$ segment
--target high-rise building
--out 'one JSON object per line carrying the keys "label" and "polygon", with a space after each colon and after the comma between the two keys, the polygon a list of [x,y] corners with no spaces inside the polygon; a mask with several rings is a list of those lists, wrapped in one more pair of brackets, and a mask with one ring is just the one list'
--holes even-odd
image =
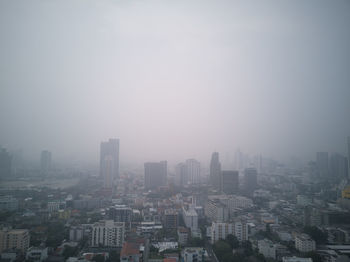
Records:
{"label": "high-rise building", "polygon": [[101,221],[94,223],[92,227],[91,242],[91,246],[93,247],[97,247],[101,245],[104,247],[122,247],[124,241],[125,227],[124,222],[115,222],[112,220],[101,220]]}
{"label": "high-rise building", "polygon": [[187,171],[186,164],[184,163],[180,163],[176,165],[175,170],[176,180],[178,185],[183,186],[187,184],[188,180],[187,175]]}
{"label": "high-rise building", "polygon": [[125,205],[116,205],[112,207],[110,207],[107,211],[107,212],[109,219],[113,219],[116,222],[123,222],[127,225],[129,225],[131,222],[133,213],[131,208]]}
{"label": "high-rise building", "polygon": [[6,149],[0,147],[0,178],[5,177],[7,177],[11,175],[11,166],[12,158],[10,154],[8,153]]}
{"label": "high-rise building", "polygon": [[230,234],[231,234],[237,237],[238,241],[242,242],[248,240],[248,224],[243,221],[237,221],[235,222],[230,223],[220,222],[212,222],[211,231],[211,241],[213,244],[219,240],[222,239],[226,239],[226,237]]}
{"label": "high-rise building", "polygon": [[338,182],[344,179],[347,179],[348,166],[348,162],[347,158],[337,153],[330,155],[329,164],[329,168],[330,178],[334,181]]}
{"label": "high-rise building", "polygon": [[109,139],[109,140],[105,142],[101,142],[100,149],[100,176],[103,178],[104,182],[104,187],[107,188],[112,188],[114,183],[114,179],[120,178],[119,177],[119,139]]}
{"label": "high-rise building", "polygon": [[47,175],[51,169],[52,161],[52,155],[50,151],[44,150],[41,153],[41,157],[40,161],[41,165],[41,170],[42,174]]}
{"label": "high-rise building", "polygon": [[254,168],[246,168],[244,171],[244,187],[246,191],[250,193],[257,189],[258,186],[257,181],[257,170]]}
{"label": "high-rise building", "polygon": [[198,184],[200,181],[200,162],[194,159],[189,159],[187,160],[186,161],[186,167],[188,182],[191,184]]}
{"label": "high-rise building", "polygon": [[167,182],[167,161],[162,161],[158,162],[148,162],[144,164],[145,174],[145,189],[155,189],[161,186],[165,186]]}
{"label": "high-rise building", "polygon": [[328,178],[329,170],[329,163],[328,152],[317,152],[316,155],[316,166],[319,177],[324,178]]}
{"label": "high-rise building", "polygon": [[219,153],[217,152],[213,152],[212,155],[210,165],[210,179],[211,185],[212,185],[218,190],[220,190],[220,186],[221,168],[221,164],[219,160]]}
{"label": "high-rise building", "polygon": [[221,191],[226,194],[237,194],[238,192],[239,179],[239,175],[238,171],[222,171],[221,174]]}

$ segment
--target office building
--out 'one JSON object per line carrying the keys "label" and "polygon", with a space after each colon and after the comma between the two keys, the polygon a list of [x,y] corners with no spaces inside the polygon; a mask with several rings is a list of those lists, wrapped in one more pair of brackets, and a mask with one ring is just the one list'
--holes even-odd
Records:
{"label": "office building", "polygon": [[186,159],[186,164],[187,178],[189,183],[192,184],[198,184],[200,181],[200,162],[194,159],[188,159],[187,161]]}
{"label": "office building", "polygon": [[163,161],[159,162],[148,162],[144,164],[145,174],[145,188],[146,190],[153,189],[157,189],[158,187],[165,186],[167,182],[167,161]]}
{"label": "office building", "polygon": [[316,244],[314,240],[308,235],[306,234],[300,234],[295,237],[295,248],[299,251],[304,253],[309,252],[316,250]]}
{"label": "office building", "polygon": [[246,192],[251,193],[258,188],[257,177],[257,170],[254,168],[246,168],[244,171],[244,188]]}
{"label": "office building", "polygon": [[220,186],[221,168],[221,164],[219,160],[219,153],[217,152],[213,152],[212,155],[210,165],[210,180],[211,184],[215,189],[220,190]]}
{"label": "office building", "polygon": [[238,193],[239,179],[239,175],[238,171],[222,171],[221,174],[221,191],[226,194],[236,194]]}
{"label": "office building", "polygon": [[329,171],[329,161],[328,152],[317,152],[316,155],[316,166],[317,172],[319,177],[322,178],[328,179]]}
{"label": "office building", "polygon": [[94,223],[92,227],[91,242],[91,246],[93,247],[97,247],[101,245],[104,247],[122,247],[124,240],[125,231],[125,227],[124,222],[115,222],[112,220],[101,220],[101,221]]}
{"label": "office building", "polygon": [[113,188],[114,180],[119,178],[119,139],[109,139],[109,140],[105,142],[101,142],[100,147],[100,175],[103,179],[104,183],[104,188]]}
{"label": "office building", "polygon": [[41,167],[41,171],[43,175],[49,175],[47,174],[51,171],[52,165],[52,155],[50,151],[44,150],[41,153],[41,157],[40,161]]}
{"label": "office building", "polygon": [[9,177],[11,174],[11,170],[12,158],[10,154],[8,153],[6,149],[0,147],[0,179],[5,177]]}
{"label": "office building", "polygon": [[30,240],[29,231],[26,229],[3,229],[1,230],[0,231],[0,253],[5,250],[10,249],[17,249],[24,253],[29,247]]}

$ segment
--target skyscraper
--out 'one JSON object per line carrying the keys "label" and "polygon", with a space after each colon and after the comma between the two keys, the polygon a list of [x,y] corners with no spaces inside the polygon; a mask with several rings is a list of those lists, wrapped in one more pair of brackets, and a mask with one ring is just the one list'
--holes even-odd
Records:
{"label": "skyscraper", "polygon": [[238,193],[239,178],[239,174],[238,171],[222,171],[221,174],[221,191],[226,194],[234,194]]}
{"label": "skyscraper", "polygon": [[339,182],[344,179],[347,179],[348,166],[348,162],[347,158],[337,153],[330,155],[329,164],[329,168],[330,176],[331,180],[335,182]]}
{"label": "skyscraper", "polygon": [[200,181],[200,162],[195,159],[188,159],[187,161],[186,159],[186,164],[187,178],[189,183],[192,184],[198,184]]}
{"label": "skyscraper", "polygon": [[176,180],[178,185],[182,186],[186,185],[188,181],[187,174],[186,164],[184,163],[180,163],[176,165],[175,170]]}
{"label": "skyscraper", "polygon": [[165,186],[167,182],[167,161],[162,161],[158,162],[148,162],[144,164],[145,174],[145,189],[155,189],[161,186]]}
{"label": "skyscraper", "polygon": [[8,153],[6,149],[0,147],[0,178],[7,177],[11,175],[11,166],[12,158],[10,154]]}
{"label": "skyscraper", "polygon": [[210,165],[210,181],[211,185],[215,188],[219,190],[220,188],[220,184],[221,168],[221,164],[219,160],[219,153],[217,152],[213,152],[212,155]]}
{"label": "skyscraper", "polygon": [[257,180],[257,170],[254,168],[246,168],[244,171],[244,187],[246,191],[246,192],[251,193],[258,187]]}
{"label": "skyscraper", "polygon": [[329,171],[329,161],[328,152],[317,152],[316,155],[316,166],[319,177],[328,179]]}
{"label": "skyscraper", "polygon": [[111,188],[113,184],[115,179],[119,178],[119,139],[110,139],[106,142],[101,142],[100,149],[100,176],[103,178],[104,182],[104,187],[107,188]]}
{"label": "skyscraper", "polygon": [[52,155],[50,151],[44,150],[41,153],[41,161],[40,159],[41,166],[41,170],[42,174],[47,175],[51,169]]}

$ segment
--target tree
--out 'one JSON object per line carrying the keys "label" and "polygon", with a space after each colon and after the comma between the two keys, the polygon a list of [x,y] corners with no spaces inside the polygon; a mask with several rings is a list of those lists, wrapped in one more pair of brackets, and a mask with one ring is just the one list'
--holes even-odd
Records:
{"label": "tree", "polygon": [[213,249],[219,261],[222,261],[225,254],[228,253],[232,253],[232,249],[228,243],[222,240],[215,242]]}
{"label": "tree", "polygon": [[305,226],[303,232],[311,236],[311,238],[315,240],[317,244],[323,244],[327,243],[328,235],[326,232],[324,232],[317,227],[313,226],[307,226],[306,228]]}
{"label": "tree", "polygon": [[95,256],[94,256],[92,260],[92,261],[99,262],[104,262],[105,260],[104,256],[100,254]]}
{"label": "tree", "polygon": [[239,247],[239,242],[236,236],[235,236],[231,234],[229,234],[228,236],[227,234],[226,241],[229,245],[230,245],[232,249],[235,249]]}
{"label": "tree", "polygon": [[247,241],[243,241],[242,243],[242,247],[244,250],[245,257],[246,256],[251,256],[253,253],[252,245],[250,241],[249,240]]}

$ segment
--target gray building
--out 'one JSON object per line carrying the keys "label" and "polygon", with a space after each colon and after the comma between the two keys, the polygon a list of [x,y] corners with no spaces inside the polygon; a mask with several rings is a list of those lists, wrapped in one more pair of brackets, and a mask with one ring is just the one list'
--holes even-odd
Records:
{"label": "gray building", "polygon": [[41,153],[41,160],[40,158],[41,170],[42,174],[47,175],[51,169],[52,165],[52,155],[50,151],[44,150]]}
{"label": "gray building", "polygon": [[257,179],[257,172],[256,168],[246,168],[244,171],[244,187],[245,191],[250,193],[252,192],[258,188]]}
{"label": "gray building", "polygon": [[0,147],[0,178],[7,177],[9,177],[11,174],[11,168],[12,158],[10,154],[8,153],[6,149]]}
{"label": "gray building", "polygon": [[238,171],[222,171],[221,174],[221,191],[226,194],[236,194],[238,193],[239,179],[239,175]]}
{"label": "gray building", "polygon": [[100,175],[103,179],[105,188],[112,188],[114,183],[114,179],[120,178],[119,177],[119,139],[109,139],[109,140],[105,142],[101,142],[100,147]]}
{"label": "gray building", "polygon": [[210,165],[210,182],[212,186],[218,190],[220,190],[220,186],[221,168],[221,164],[219,160],[219,153],[217,152],[213,152],[212,155]]}
{"label": "gray building", "polygon": [[329,159],[328,152],[317,152],[316,155],[316,167],[319,177],[328,179],[329,175]]}
{"label": "gray building", "polygon": [[158,162],[148,162],[144,164],[145,180],[145,189],[155,189],[161,186],[165,186],[167,182],[167,161],[162,161]]}

